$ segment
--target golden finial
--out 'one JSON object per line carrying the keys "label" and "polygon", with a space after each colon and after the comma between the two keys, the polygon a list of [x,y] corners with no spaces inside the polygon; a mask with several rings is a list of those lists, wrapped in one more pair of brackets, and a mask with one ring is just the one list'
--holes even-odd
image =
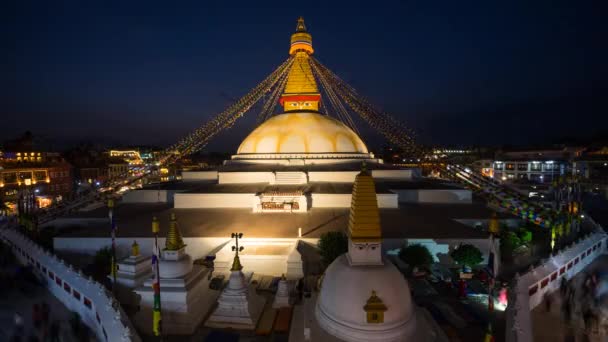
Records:
{"label": "golden finial", "polygon": [[488,229],[489,233],[495,235],[499,235],[500,231],[500,227],[498,218],[496,212],[494,212],[490,220]]}
{"label": "golden finial", "polygon": [[235,256],[233,260],[233,265],[232,263],[231,271],[239,271],[243,268],[240,262],[240,258],[239,258],[238,254],[235,254]]}
{"label": "golden finial", "polygon": [[170,224],[165,247],[166,250],[171,250],[173,251],[178,250],[186,246],[183,241],[181,234],[178,227],[178,223],[176,218],[175,213],[171,213],[171,217]]}
{"label": "golden finial", "polygon": [[296,32],[306,32],[306,28],[303,17],[301,15],[298,19],[296,28]]}
{"label": "golden finial", "polygon": [[152,222],[152,232],[155,233],[159,233],[160,229],[160,224],[158,219],[156,218],[158,217],[153,217]]}
{"label": "golden finial", "polygon": [[132,257],[136,257],[139,256],[140,250],[139,252],[139,247],[138,243],[134,240],[132,245],[131,248],[131,255]]}
{"label": "golden finial", "polygon": [[243,268],[240,262],[239,253],[239,252],[243,250],[244,248],[243,246],[239,246],[239,240],[242,239],[243,234],[241,233],[232,233],[230,237],[235,239],[235,246],[232,246],[232,250],[235,251],[235,255],[231,269],[231,271],[239,271]]}

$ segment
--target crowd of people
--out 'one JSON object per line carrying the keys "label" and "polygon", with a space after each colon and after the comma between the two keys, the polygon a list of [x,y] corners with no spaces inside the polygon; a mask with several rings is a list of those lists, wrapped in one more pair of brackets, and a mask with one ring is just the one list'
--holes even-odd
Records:
{"label": "crowd of people", "polygon": [[[561,305],[560,310],[567,327],[566,332],[566,340],[571,341],[575,341],[575,336],[581,334],[583,339],[591,340],[595,336],[605,336],[608,332],[608,321],[605,316],[605,312],[606,308],[602,296],[597,290],[600,288],[601,276],[597,271],[592,273],[585,273],[580,277],[570,280],[562,278],[559,293],[561,300]],[[545,298],[546,311],[550,311],[552,303],[551,296]]]}
{"label": "crowd of people", "polygon": [[17,312],[14,315],[14,330],[11,339],[14,342],[60,342],[60,326],[57,320],[51,320],[51,310],[49,305],[45,302],[33,304],[31,318],[31,324],[35,329],[26,331],[25,326],[25,318],[21,313]]}

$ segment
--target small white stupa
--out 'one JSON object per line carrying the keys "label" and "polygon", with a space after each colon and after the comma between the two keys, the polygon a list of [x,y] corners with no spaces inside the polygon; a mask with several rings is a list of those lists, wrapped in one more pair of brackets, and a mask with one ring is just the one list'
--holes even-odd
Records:
{"label": "small white stupa", "polygon": [[289,284],[285,276],[282,276],[279,282],[278,281],[278,286],[277,290],[272,307],[276,309],[290,306],[289,299]]}
{"label": "small white stupa", "polygon": [[218,300],[218,306],[206,322],[204,326],[215,328],[229,328],[245,330],[251,330],[255,329],[262,312],[266,299],[256,294],[254,289],[250,289],[245,279],[238,253],[244,248],[238,246],[238,241],[242,236],[242,234],[231,234],[236,241],[236,246],[233,247],[235,254],[228,283],[226,287],[222,292]]}
{"label": "small white stupa", "polygon": [[[192,258],[185,251],[186,246],[181,236],[175,214],[172,214],[165,247],[162,251],[159,264],[162,329],[163,334],[186,335],[192,334],[210,310],[218,297],[220,292],[209,288],[211,270],[201,265],[193,265]],[[140,311],[136,314],[135,321],[139,328],[145,332],[150,332],[152,328],[152,311],[154,302],[153,279],[149,278],[145,281],[143,286],[135,290],[137,294],[141,296]],[[159,224],[156,219],[153,224]]]}
{"label": "small white stupa", "polygon": [[[120,301],[127,304],[135,304],[135,296],[132,290],[140,286],[152,275],[151,260],[151,256],[144,256],[140,254],[140,249],[138,244],[135,240],[131,247],[131,255],[117,263],[118,268],[116,272],[116,280],[118,289],[117,293]],[[109,278],[113,278],[111,274]]]}

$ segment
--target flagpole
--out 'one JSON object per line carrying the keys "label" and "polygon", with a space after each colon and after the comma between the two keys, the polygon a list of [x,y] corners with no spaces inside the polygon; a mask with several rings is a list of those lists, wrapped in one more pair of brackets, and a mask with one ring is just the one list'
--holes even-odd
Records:
{"label": "flagpole", "polygon": [[159,267],[160,251],[158,247],[158,235],[160,228],[159,220],[155,217],[153,217],[152,226],[152,231],[154,235],[154,243],[152,261],[153,264],[154,278],[152,286],[153,288],[153,325],[152,329],[155,336],[159,336],[162,342],[162,324],[161,309],[160,286],[160,274]]}
{"label": "flagpole", "polygon": [[109,217],[111,228],[111,249],[112,253],[111,260],[111,273],[113,281],[112,284],[112,290],[115,295],[116,292],[116,274],[117,272],[116,253],[115,239],[116,235],[116,227],[113,214],[114,203],[114,199],[108,199]]}

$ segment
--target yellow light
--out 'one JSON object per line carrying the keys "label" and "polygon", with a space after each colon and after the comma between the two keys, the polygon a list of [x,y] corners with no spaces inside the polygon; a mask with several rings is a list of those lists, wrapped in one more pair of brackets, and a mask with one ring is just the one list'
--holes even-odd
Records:
{"label": "yellow light", "polygon": [[24,182],[26,186],[30,186],[32,184],[32,180],[28,178],[24,180]]}
{"label": "yellow light", "polygon": [[45,183],[50,183],[50,179],[48,178],[47,177],[45,181],[47,182]]}

